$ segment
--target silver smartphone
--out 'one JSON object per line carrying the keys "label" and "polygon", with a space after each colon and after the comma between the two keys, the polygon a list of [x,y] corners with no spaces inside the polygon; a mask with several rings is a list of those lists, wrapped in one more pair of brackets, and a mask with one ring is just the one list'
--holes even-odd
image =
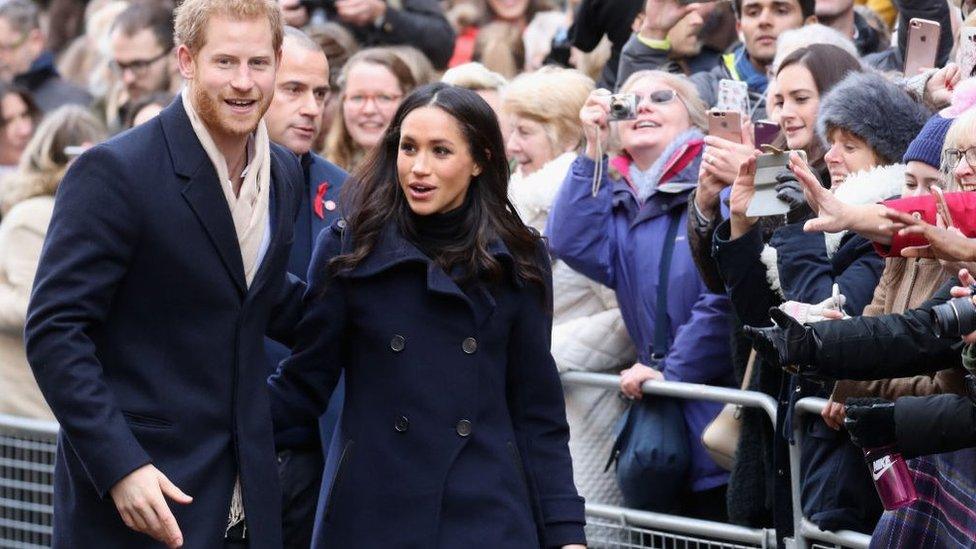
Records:
{"label": "silver smartphone", "polygon": [[783,215],[789,212],[790,208],[789,204],[779,199],[776,190],[777,182],[776,177],[780,172],[788,167],[791,153],[797,152],[805,162],[807,157],[803,151],[788,151],[766,153],[759,156],[756,161],[755,193],[747,209],[746,215],[750,217],[761,217],[777,215]]}

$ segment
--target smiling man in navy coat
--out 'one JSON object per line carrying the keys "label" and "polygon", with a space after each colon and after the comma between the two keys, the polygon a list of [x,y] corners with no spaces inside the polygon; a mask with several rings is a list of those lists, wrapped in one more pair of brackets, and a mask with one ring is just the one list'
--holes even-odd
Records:
{"label": "smiling man in navy coat", "polygon": [[[287,269],[298,278],[305,280],[317,235],[339,217],[339,192],[347,177],[347,172],[311,151],[315,137],[321,129],[323,109],[330,93],[328,60],[321,46],[300,30],[286,26],[280,65],[277,72],[274,96],[265,118],[271,140],[284,146],[300,157],[305,176],[299,186],[301,204],[294,228],[294,240]],[[327,411],[321,419],[321,437],[316,423],[291,427],[275,434],[282,494],[282,524],[285,549],[307,549],[310,545],[324,462],[323,452],[328,446],[342,406],[343,386],[338,384]],[[290,349],[269,338],[265,343],[270,374],[276,371],[279,362],[290,355]]]}
{"label": "smiling man in navy coat", "polygon": [[262,117],[272,97],[283,31],[275,0],[184,0],[175,15],[178,63],[188,88],[157,118],[88,151],[75,162],[60,186],[29,309],[26,333],[27,355],[40,386],[62,427],[55,470],[54,547],[190,547],[194,548],[249,547],[256,549],[281,547],[279,487],[267,391],[263,336],[265,332],[287,343],[296,322],[303,284],[285,274],[298,203],[295,187],[302,173],[295,154],[271,143]]}

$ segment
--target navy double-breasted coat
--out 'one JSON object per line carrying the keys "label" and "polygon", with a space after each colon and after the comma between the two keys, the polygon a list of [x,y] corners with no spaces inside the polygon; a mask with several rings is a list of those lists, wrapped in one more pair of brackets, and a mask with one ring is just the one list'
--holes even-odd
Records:
{"label": "navy double-breasted coat", "polygon": [[86,152],[74,163],[61,184],[38,270],[26,328],[27,355],[40,387],[62,427],[55,470],[54,547],[160,547],[147,536],[127,529],[108,495],[111,487],[125,475],[150,462],[195,500],[186,507],[170,502],[188,548],[211,549],[222,545],[235,476],[240,475],[251,547],[281,547],[280,501],[267,390],[263,335],[267,332],[287,341],[298,319],[304,285],[285,274],[297,204],[293,184],[302,177],[296,156],[272,144],[270,244],[252,284],[247,288],[235,229],[216,173],[192,128],[179,98],[153,120]]}
{"label": "navy double-breasted coat", "polygon": [[[321,412],[341,371],[345,373],[345,406],[329,453],[313,548],[459,548],[536,548],[583,542],[584,509],[573,482],[562,388],[550,351],[551,318],[540,289],[511,275],[490,291],[474,290],[468,296],[390,223],[369,256],[347,274],[328,276],[325,265],[342,250],[342,233],[337,224],[320,235],[310,267],[305,316],[299,326],[294,353],[270,380],[276,422],[287,423]],[[509,267],[513,259],[504,245],[497,241],[490,251]]]}

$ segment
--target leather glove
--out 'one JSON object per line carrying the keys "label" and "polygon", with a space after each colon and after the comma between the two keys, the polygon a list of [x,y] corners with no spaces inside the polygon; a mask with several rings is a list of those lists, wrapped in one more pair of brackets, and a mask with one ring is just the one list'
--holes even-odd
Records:
{"label": "leather glove", "polygon": [[894,402],[879,398],[851,398],[846,401],[845,411],[846,415],[844,424],[854,444],[862,448],[876,448],[892,445],[897,442],[895,423],[895,407]]}
{"label": "leather glove", "polygon": [[812,211],[806,201],[802,185],[798,180],[793,172],[787,169],[783,169],[776,176],[777,183],[775,187],[777,198],[785,202],[790,206],[790,210],[787,214],[787,223],[794,223],[803,220],[812,215]]}
{"label": "leather glove", "polygon": [[751,340],[756,351],[766,362],[794,374],[812,374],[812,367],[820,342],[811,328],[798,322],[779,308],[773,306],[768,313],[776,326],[759,328],[750,326],[744,326],[744,334]]}

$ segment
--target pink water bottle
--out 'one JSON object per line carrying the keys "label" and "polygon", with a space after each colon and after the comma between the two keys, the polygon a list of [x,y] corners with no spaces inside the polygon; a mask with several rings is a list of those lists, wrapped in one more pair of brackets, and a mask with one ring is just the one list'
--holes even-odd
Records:
{"label": "pink water bottle", "polygon": [[884,508],[890,511],[909,505],[919,499],[905,459],[891,445],[876,448],[864,449],[865,460],[868,466]]}

